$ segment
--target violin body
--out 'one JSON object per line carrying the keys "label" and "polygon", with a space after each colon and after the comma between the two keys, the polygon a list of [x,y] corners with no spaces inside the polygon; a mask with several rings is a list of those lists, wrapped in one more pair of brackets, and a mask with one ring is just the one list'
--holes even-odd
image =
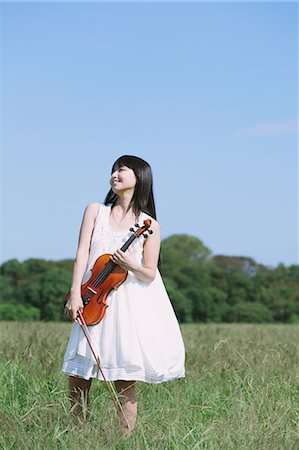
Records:
{"label": "violin body", "polygon": [[[85,321],[86,325],[97,325],[103,318],[108,306],[106,303],[107,297],[112,290],[118,288],[125,280],[127,278],[128,272],[117,265],[110,259],[111,254],[104,254],[97,258],[93,267],[91,270],[92,274],[89,279],[85,283],[81,285],[81,296],[83,303],[83,311],[82,315]],[[138,224],[134,225],[139,227],[135,232],[132,226],[130,229],[133,233],[121,248],[124,253],[135,239],[140,237],[142,235],[147,238],[146,231],[151,234],[152,232],[149,228],[151,223],[151,219],[146,219],[143,226],[141,228]],[[65,306],[70,297],[70,292],[68,292],[65,297],[64,306]]]}
{"label": "violin body", "polygon": [[[92,269],[91,270],[92,274],[89,279],[85,283],[81,285],[81,297],[83,301],[83,306],[84,306],[82,315],[87,325],[96,325],[102,320],[108,306],[106,302],[108,294],[114,289],[116,289],[124,282],[127,277],[128,272],[116,265],[110,272],[100,286],[95,286],[96,277],[102,272],[110,261],[111,254],[102,254],[96,261]],[[70,296],[70,292],[68,292],[65,297],[65,305]]]}

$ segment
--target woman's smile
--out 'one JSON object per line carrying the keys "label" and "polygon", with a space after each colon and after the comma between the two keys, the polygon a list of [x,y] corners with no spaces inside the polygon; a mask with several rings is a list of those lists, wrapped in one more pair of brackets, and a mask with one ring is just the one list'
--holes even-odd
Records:
{"label": "woman's smile", "polygon": [[[126,166],[122,166],[113,172],[111,176],[110,184],[113,188],[118,190],[120,189],[124,190],[125,189],[134,189],[134,188],[136,184],[136,177],[133,170],[129,168]],[[122,186],[118,186],[118,184],[122,184]],[[121,178],[118,178],[120,174]]]}

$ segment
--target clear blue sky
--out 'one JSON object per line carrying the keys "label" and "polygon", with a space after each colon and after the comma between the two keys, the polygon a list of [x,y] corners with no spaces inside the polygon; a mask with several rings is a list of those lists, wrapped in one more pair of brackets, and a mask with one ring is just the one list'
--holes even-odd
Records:
{"label": "clear blue sky", "polygon": [[265,265],[298,264],[298,24],[297,3],[158,3],[59,3],[48,3],[1,3],[2,39],[3,148],[2,155],[2,225],[1,262],[11,259],[43,258],[56,260],[75,257],[80,226],[85,206],[90,202],[103,201],[107,191],[111,165],[121,154],[133,154],[145,159],[152,165],[157,210],[163,238],[176,233],[186,233],[200,238],[213,254],[248,256]]}

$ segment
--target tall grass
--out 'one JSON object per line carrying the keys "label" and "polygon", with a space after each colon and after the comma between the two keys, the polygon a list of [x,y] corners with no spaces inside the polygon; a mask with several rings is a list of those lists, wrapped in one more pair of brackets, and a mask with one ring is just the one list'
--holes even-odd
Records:
{"label": "tall grass", "polygon": [[299,449],[299,402],[298,357],[299,330],[297,325],[205,324],[181,325],[187,353],[186,366],[186,378],[156,385],[137,382],[138,410],[138,421],[131,438],[125,440],[119,432],[119,421],[104,383],[94,381],[91,390],[92,413],[88,422],[80,426],[74,424],[70,421],[67,378],[60,370],[71,324],[59,323],[32,323],[0,322],[1,347],[0,351],[1,421],[0,447],[4,449],[154,449],[253,449],[260,450]]}

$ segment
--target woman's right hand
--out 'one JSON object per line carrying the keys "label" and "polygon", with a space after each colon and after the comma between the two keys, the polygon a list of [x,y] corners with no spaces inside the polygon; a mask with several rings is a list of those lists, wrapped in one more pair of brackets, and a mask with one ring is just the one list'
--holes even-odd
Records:
{"label": "woman's right hand", "polygon": [[71,293],[69,298],[66,304],[65,303],[64,313],[68,318],[74,322],[77,322],[77,314],[78,310],[80,310],[82,314],[83,310],[83,302],[80,294],[77,294]]}

